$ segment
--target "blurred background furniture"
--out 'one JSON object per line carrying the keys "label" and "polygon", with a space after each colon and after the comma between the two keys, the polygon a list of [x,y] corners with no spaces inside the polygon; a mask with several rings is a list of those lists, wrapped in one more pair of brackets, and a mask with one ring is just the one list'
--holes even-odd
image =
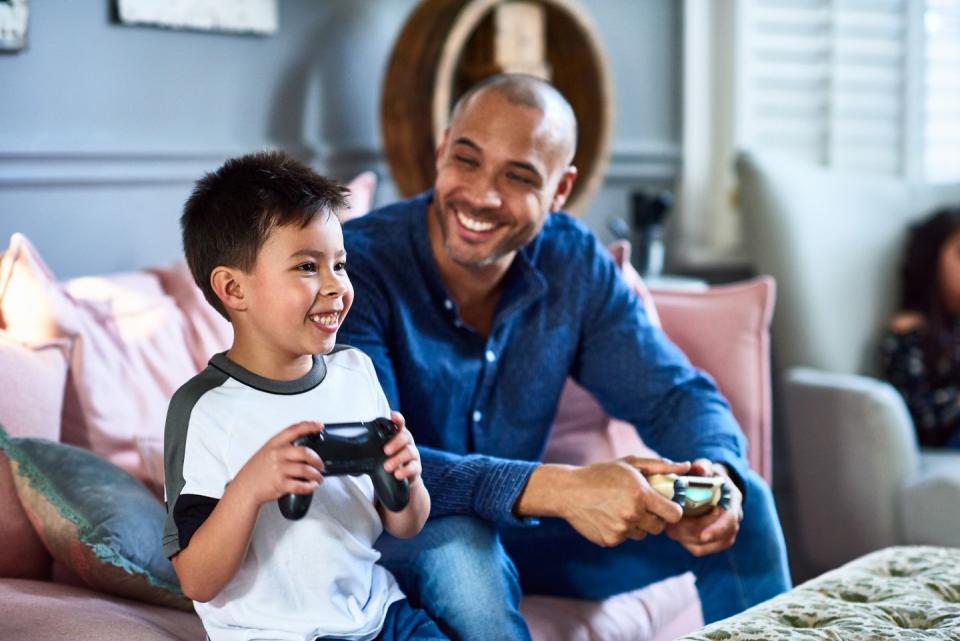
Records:
{"label": "blurred background furniture", "polygon": [[906,406],[893,387],[875,378],[878,333],[895,309],[898,286],[897,273],[908,223],[944,203],[960,203],[960,185],[915,184],[892,178],[846,174],[770,155],[742,153],[737,162],[740,201],[749,245],[758,271],[775,276],[779,286],[779,304],[772,331],[777,432],[784,437],[785,467],[783,479],[781,510],[788,509],[800,541],[791,541],[791,555],[801,552],[809,573],[830,569],[870,551],[898,544],[960,545],[960,452],[920,449]]}
{"label": "blurred background furniture", "polygon": [[[226,322],[204,301],[182,262],[167,268],[58,281],[26,238],[16,235],[0,264],[0,423],[11,436],[30,436],[71,443],[91,450],[125,468],[158,494],[162,485],[162,431],[166,404],[172,389],[202,367],[211,353],[227,348],[232,333]],[[49,545],[24,509],[24,496],[15,488],[7,457],[0,451],[0,611],[0,637],[36,641],[102,639],[186,640],[203,638],[200,621],[192,614],[108,594],[89,585],[50,555]],[[769,325],[775,294],[773,280],[765,276],[745,283],[690,292],[657,291],[650,297],[629,262],[629,247],[622,242],[610,247],[627,280],[647,301],[651,313],[697,365],[713,373],[745,431],[752,450],[751,465],[763,475],[770,449]],[[703,626],[692,575],[686,574],[600,602],[533,596],[522,600],[535,641],[645,640],[666,641]],[[645,451],[632,426],[608,418],[588,394],[571,383],[563,396],[547,452],[549,460],[581,463]],[[160,539],[148,537],[144,545],[160,548]],[[142,419],[128,420],[130,410]]]}

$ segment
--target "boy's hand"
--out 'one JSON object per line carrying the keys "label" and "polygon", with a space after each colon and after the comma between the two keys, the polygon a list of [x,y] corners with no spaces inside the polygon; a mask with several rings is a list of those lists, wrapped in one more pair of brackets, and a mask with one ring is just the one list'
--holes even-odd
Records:
{"label": "boy's hand", "polygon": [[390,419],[398,426],[399,431],[384,447],[384,451],[388,458],[384,463],[384,469],[392,473],[399,480],[406,479],[412,484],[419,478],[422,470],[420,456],[410,432],[406,429],[404,417],[398,412],[393,411]]}
{"label": "boy's hand", "polygon": [[260,504],[276,499],[288,493],[305,494],[312,492],[322,481],[323,462],[317,453],[307,447],[293,445],[293,441],[301,436],[322,431],[324,427],[322,423],[315,421],[304,421],[290,426],[282,430],[269,440],[250,458],[237,475],[231,484],[241,486],[246,495]]}

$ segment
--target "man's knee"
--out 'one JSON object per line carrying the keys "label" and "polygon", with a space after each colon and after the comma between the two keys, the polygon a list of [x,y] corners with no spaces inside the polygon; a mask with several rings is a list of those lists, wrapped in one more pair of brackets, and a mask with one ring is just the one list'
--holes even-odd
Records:
{"label": "man's knee", "polygon": [[400,583],[412,600],[434,617],[445,631],[456,639],[527,639],[526,627],[517,609],[521,595],[516,569],[506,553],[495,528],[489,523],[469,517],[442,517],[429,520],[419,535],[409,541],[389,540],[380,548],[396,562],[400,555],[407,574]]}

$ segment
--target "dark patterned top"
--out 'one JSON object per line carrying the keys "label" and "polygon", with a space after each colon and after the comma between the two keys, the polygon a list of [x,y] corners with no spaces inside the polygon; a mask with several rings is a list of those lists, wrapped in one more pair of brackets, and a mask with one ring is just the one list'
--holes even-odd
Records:
{"label": "dark patterned top", "polygon": [[920,444],[927,446],[960,446],[960,322],[956,322],[941,337],[943,348],[937,367],[939,384],[932,382],[923,354],[923,345],[927,335],[927,327],[922,327],[903,333],[887,332],[880,343],[880,363],[882,375],[903,395],[913,419]]}

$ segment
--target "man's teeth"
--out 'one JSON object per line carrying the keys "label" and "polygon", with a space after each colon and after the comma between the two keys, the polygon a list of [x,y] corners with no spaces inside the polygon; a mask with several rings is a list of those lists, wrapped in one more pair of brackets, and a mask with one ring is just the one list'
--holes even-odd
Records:
{"label": "man's teeth", "polygon": [[333,313],[317,314],[309,316],[310,320],[321,325],[335,325],[339,318],[339,312],[331,312]]}
{"label": "man's teeth", "polygon": [[455,212],[460,223],[469,230],[480,232],[489,231],[495,227],[495,223],[481,221],[477,219],[469,217],[460,212]]}

